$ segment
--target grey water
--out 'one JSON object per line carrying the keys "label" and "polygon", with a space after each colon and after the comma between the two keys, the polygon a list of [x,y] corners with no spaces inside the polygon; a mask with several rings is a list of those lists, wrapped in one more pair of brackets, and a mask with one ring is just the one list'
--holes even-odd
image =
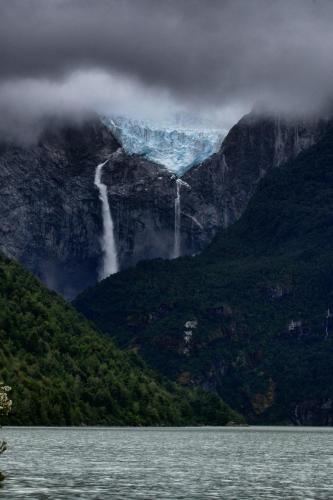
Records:
{"label": "grey water", "polygon": [[0,469],[8,475],[0,491],[0,499],[83,499],[87,500],[94,499],[226,499],[245,500],[272,499],[333,499],[333,428],[314,428],[250,427],[246,428],[3,428],[1,434],[8,441],[9,449],[0,459]]}

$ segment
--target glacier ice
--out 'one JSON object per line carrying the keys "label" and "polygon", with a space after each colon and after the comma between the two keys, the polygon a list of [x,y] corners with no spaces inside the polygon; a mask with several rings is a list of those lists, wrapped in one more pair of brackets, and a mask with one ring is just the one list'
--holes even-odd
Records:
{"label": "glacier ice", "polygon": [[124,117],[110,118],[104,117],[103,121],[109,127],[124,149],[129,154],[137,154],[142,155],[151,161],[162,165],[179,176],[189,169],[193,166],[199,164],[218,150],[225,135],[225,131],[212,129],[204,130],[192,128],[181,128],[166,126],[160,126],[146,122],[137,120],[132,120]]}

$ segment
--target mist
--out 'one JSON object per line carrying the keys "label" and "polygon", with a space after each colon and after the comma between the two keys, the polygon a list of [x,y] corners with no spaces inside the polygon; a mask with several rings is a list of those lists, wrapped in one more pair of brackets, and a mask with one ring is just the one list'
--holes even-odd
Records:
{"label": "mist", "polygon": [[11,0],[0,0],[0,38],[1,54],[0,93],[0,134],[30,140],[37,137],[47,116],[69,117],[80,120],[93,111],[103,114],[119,114],[162,122],[171,122],[178,114],[188,114],[201,126],[227,129],[258,101],[273,112],[280,111],[290,115],[323,112],[331,101],[333,68],[332,54],[333,48],[333,2],[326,0],[209,0],[170,0],[166,1],[146,0]]}

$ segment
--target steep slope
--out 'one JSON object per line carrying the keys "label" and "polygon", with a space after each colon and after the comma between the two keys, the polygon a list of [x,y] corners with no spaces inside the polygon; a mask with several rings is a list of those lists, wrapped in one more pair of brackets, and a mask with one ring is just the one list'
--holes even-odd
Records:
{"label": "steep slope", "polygon": [[99,236],[101,232],[100,205],[97,191],[93,182],[96,165],[119,147],[114,138],[95,120],[82,125],[54,126],[47,131],[37,144],[27,145],[1,144],[0,151],[0,249],[8,256],[18,260],[50,287],[70,297],[86,286],[93,284],[97,281],[97,270],[101,256]]}
{"label": "steep slope", "polygon": [[[94,182],[96,169],[99,164],[112,157],[120,147],[108,128],[97,118],[82,124],[52,125],[43,135],[37,144],[23,144],[4,143],[0,144],[0,248],[8,257],[17,259],[49,287],[70,298],[86,287],[96,283],[103,258],[101,239],[103,232],[102,209],[98,190]],[[169,258],[173,257],[176,184],[176,178],[164,168],[137,156],[129,156],[120,151],[114,160],[109,160],[103,169],[101,180],[107,187],[110,208],[114,221],[114,232],[120,268],[127,267],[144,258],[160,257]]]}
{"label": "steep slope", "polygon": [[141,260],[159,257],[172,258],[176,256],[197,254],[210,242],[220,227],[225,227],[237,220],[245,209],[261,177],[271,168],[317,141],[325,127],[319,122],[296,125],[252,113],[243,119],[231,130],[218,153],[185,174],[180,182],[170,171],[137,155],[129,155],[121,151],[116,155],[119,145],[108,128],[96,117],[83,124],[51,125],[36,144],[21,145],[0,143],[0,250],[9,257],[17,259],[51,288],[71,299],[85,288],[96,283],[103,260],[102,236],[103,232],[102,209],[98,190],[94,182],[97,165],[109,159],[101,174],[101,181],[106,187],[109,205],[112,214],[115,244],[121,270]]}
{"label": "steep slope", "polygon": [[276,116],[268,116],[259,111],[254,110],[239,121],[230,131],[223,142],[220,151],[213,155],[200,165],[186,172],[182,179],[191,186],[191,190],[183,190],[182,205],[184,214],[192,215],[204,229],[203,236],[202,248],[206,246],[205,241],[210,240],[221,227],[227,227],[235,222],[243,214],[261,179],[271,170],[281,165],[290,159],[296,158],[298,154],[316,144],[326,131],[326,120],[316,119],[298,119],[290,120]]}
{"label": "steep slope", "polygon": [[13,411],[7,421],[12,424],[65,425],[97,424],[126,425],[224,424],[231,420],[242,420],[217,398],[202,392],[188,392],[161,378],[145,367],[144,363],[132,352],[122,352],[107,338],[97,331],[67,303],[53,292],[49,291],[17,264],[0,256],[0,378],[12,387]]}
{"label": "steep slope", "polygon": [[104,281],[97,287],[82,293],[75,305],[102,329],[116,337],[120,345],[135,346],[151,365],[185,385],[198,385],[218,392],[227,402],[231,402],[253,422],[333,425],[333,315],[333,131],[330,125],[325,135],[316,145],[285,165],[273,170],[262,180],[245,213],[237,223],[219,234],[208,248],[197,258],[182,258],[172,262],[155,261],[142,263],[135,268]]}

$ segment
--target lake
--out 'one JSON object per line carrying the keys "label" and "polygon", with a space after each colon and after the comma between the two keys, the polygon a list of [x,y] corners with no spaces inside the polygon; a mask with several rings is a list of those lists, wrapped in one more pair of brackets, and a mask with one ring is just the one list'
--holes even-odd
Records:
{"label": "lake", "polygon": [[201,499],[254,499],[333,499],[333,428],[245,427],[241,428],[2,428],[1,435],[8,441],[9,449],[0,459],[0,469],[8,475],[0,491],[0,497],[6,499],[86,499]]}

